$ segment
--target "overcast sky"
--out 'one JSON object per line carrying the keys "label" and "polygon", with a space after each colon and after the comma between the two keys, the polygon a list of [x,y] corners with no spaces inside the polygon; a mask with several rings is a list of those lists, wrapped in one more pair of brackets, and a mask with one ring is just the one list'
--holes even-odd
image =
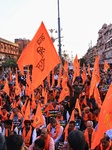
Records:
{"label": "overcast sky", "polygon": [[[76,53],[80,59],[86,52],[91,42],[93,46],[96,44],[98,36],[98,32],[101,27],[105,23],[109,24],[112,23],[112,1],[110,0],[60,0],[60,21],[62,30],[61,33],[62,50],[66,50],[69,54],[71,57],[71,53],[72,51],[74,57],[75,57]],[[45,25],[47,30],[52,29],[58,30],[58,17],[57,4],[57,0],[0,0],[0,37],[8,40],[14,42],[15,37],[16,38],[24,38],[29,39],[31,40],[39,27],[41,23],[41,21],[43,21]],[[58,52],[58,46],[57,48],[58,40],[56,40],[54,44]],[[53,35],[56,39],[59,36],[54,31]],[[49,31],[48,31],[50,36],[51,35]]]}

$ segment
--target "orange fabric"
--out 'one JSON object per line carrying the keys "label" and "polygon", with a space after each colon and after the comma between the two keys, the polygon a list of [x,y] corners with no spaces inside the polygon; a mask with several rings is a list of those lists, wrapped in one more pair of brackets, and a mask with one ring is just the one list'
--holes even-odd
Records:
{"label": "orange fabric", "polygon": [[26,107],[24,117],[24,122],[26,120],[30,120],[31,111],[30,110],[30,101],[28,101],[28,103]]}
{"label": "orange fabric", "polygon": [[77,53],[74,60],[73,68],[74,66],[74,68],[73,81],[71,82],[74,82],[76,77],[80,75],[80,61],[79,63]]}
{"label": "orange fabric", "polygon": [[41,108],[39,102],[37,108],[37,109],[34,117],[32,125],[34,128],[38,128],[42,125],[44,124],[44,120],[42,114]]}
{"label": "orange fabric", "polygon": [[90,120],[92,121],[93,119],[93,115],[90,111],[88,114],[84,113],[83,118],[86,123],[89,119]]}
{"label": "orange fabric", "polygon": [[18,78],[16,74],[16,80],[15,91],[15,95],[19,95],[21,93],[21,89],[19,83],[18,82]]}
{"label": "orange fabric", "polygon": [[67,74],[68,72],[68,63],[65,59],[64,61],[64,70]]}
{"label": "orange fabric", "polygon": [[83,65],[83,69],[82,76],[83,84],[84,84],[87,78],[86,73],[86,68],[84,63]]}
{"label": "orange fabric", "polygon": [[74,114],[74,110],[72,110],[72,115],[71,113],[70,119],[67,125],[66,126],[64,131],[65,135],[64,141],[67,141],[68,135],[68,131],[69,123],[70,121],[74,121],[75,119]]}
{"label": "orange fabric", "polygon": [[94,140],[92,146],[93,149],[98,145],[101,139],[106,131],[112,128],[112,106],[111,108],[112,102],[112,83],[111,83],[107,93],[105,99],[103,103],[100,111],[99,118],[98,126]]}
{"label": "orange fabric", "polygon": [[[109,145],[106,149],[106,150],[110,150],[112,147],[112,140],[111,142],[110,140]],[[101,143],[100,147],[101,145],[101,150],[105,150],[104,149],[102,145]]]}
{"label": "orange fabric", "polygon": [[100,78],[99,69],[99,62],[100,56],[98,55],[95,60],[94,67],[92,73],[92,77],[90,85],[90,90],[89,97],[91,97],[93,95],[94,89],[97,83],[98,84],[100,82]]}
{"label": "orange fabric", "polygon": [[90,64],[88,64],[88,75],[91,76],[90,68]]}
{"label": "orange fabric", "polygon": [[[45,140],[45,145],[44,150],[49,150],[50,140],[51,136],[48,134],[46,139]],[[38,136],[37,139],[41,138],[41,136]]]}
{"label": "orange fabric", "polygon": [[[18,120],[21,120],[23,116],[21,115],[23,114],[19,113],[16,115],[18,116]],[[10,118],[10,120],[13,120],[14,116],[14,113],[12,111]]]}
{"label": "orange fabric", "polygon": [[97,104],[100,109],[102,105],[102,103],[99,91],[97,87],[95,85],[94,93],[94,97]]}
{"label": "orange fabric", "polygon": [[60,117],[60,119],[57,115],[56,120],[59,121],[63,121],[64,120],[63,116]]}
{"label": "orange fabric", "polygon": [[88,144],[89,148],[91,148],[91,145],[93,141],[95,134],[95,130],[93,128],[92,130],[91,143],[89,141],[88,130],[87,128],[84,132],[84,136],[86,141]]}
{"label": "orange fabric", "polygon": [[68,85],[67,87],[68,75],[65,73],[64,73],[62,81],[62,86],[63,90],[62,88],[58,101],[59,103],[63,101],[65,98],[65,97],[70,95],[70,91]]}
{"label": "orange fabric", "polygon": [[24,126],[23,130],[22,135],[25,145],[29,147],[30,145],[30,141],[32,133],[32,127],[30,125],[30,128],[27,134],[26,135],[26,130]]}
{"label": "orange fabric", "polygon": [[53,103],[49,103],[47,107],[45,108],[44,112],[48,112],[49,110],[53,110],[54,108],[52,104]]}
{"label": "orange fabric", "polygon": [[110,67],[108,63],[107,64],[106,60],[104,60],[104,72],[106,72]]}
{"label": "orange fabric", "polygon": [[8,120],[8,117],[9,113],[7,111],[4,115],[2,112],[1,116],[2,114],[2,121],[7,120]]}
{"label": "orange fabric", "polygon": [[50,122],[47,127],[50,135],[53,139],[56,139],[60,134],[60,125],[57,121],[56,130],[56,131],[53,136],[51,133],[51,129],[52,129]]}
{"label": "orange fabric", "polygon": [[5,84],[3,90],[8,96],[9,94],[9,89],[8,80],[6,78]]}
{"label": "orange fabric", "polygon": [[79,99],[76,100],[75,109],[76,107],[79,111],[79,115],[82,116],[81,108],[80,107],[79,103]]}

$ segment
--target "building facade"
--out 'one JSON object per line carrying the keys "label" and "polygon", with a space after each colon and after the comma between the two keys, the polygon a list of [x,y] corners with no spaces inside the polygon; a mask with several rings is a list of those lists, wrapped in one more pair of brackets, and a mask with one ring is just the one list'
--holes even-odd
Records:
{"label": "building facade", "polygon": [[15,44],[16,42],[19,46],[19,49],[20,55],[21,53],[28,44],[29,44],[30,40],[28,39],[24,39],[18,38],[20,39],[15,39]]}
{"label": "building facade", "polygon": [[9,41],[2,38],[0,38],[0,64],[5,60],[8,58],[11,58],[18,59],[19,55],[19,45],[15,43]]}

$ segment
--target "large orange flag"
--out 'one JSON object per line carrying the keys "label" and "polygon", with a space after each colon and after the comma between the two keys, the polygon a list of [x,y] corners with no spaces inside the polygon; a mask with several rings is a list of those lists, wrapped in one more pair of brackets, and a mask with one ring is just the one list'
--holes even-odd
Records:
{"label": "large orange flag", "polygon": [[104,60],[104,72],[106,72],[110,67],[108,63]]}
{"label": "large orange flag", "polygon": [[38,87],[41,83],[49,74],[51,70],[60,63],[61,63],[60,57],[59,56],[56,51],[56,50],[48,33],[45,27],[43,22],[42,21],[41,25],[38,30],[35,37],[34,48],[34,60],[32,74],[32,85],[34,89]]}
{"label": "large orange flag", "polygon": [[38,128],[42,125],[44,124],[44,120],[42,114],[41,108],[39,102],[38,104],[35,116],[34,115],[34,119],[32,125],[34,128]]}
{"label": "large orange flag", "polygon": [[100,140],[103,136],[106,131],[112,128],[112,106],[111,108],[112,104],[112,83],[111,83],[107,93],[105,99],[103,103],[100,111],[99,118],[98,127],[96,132],[95,137],[92,144],[92,149],[93,149],[99,144]]}
{"label": "large orange flag", "polygon": [[3,89],[3,90],[8,96],[9,94],[9,88],[8,81],[7,78]]}
{"label": "large orange flag", "polygon": [[17,63],[20,70],[23,71],[23,67],[27,65],[33,65],[32,76],[32,83],[33,89],[37,88],[48,75],[52,69],[60,63],[61,63],[60,57],[58,55],[50,37],[45,27],[43,22],[42,22],[34,37],[28,45],[23,51]]}
{"label": "large orange flag", "polygon": [[92,77],[90,87],[90,91],[89,96],[90,98],[93,94],[94,89],[96,85],[100,82],[100,75],[99,66],[99,62],[100,56],[98,55],[95,60],[94,67],[92,73]]}
{"label": "large orange flag", "polygon": [[73,81],[71,82],[74,82],[76,77],[80,75],[80,61],[79,63],[78,58],[77,54],[76,54],[73,65],[74,69]]}

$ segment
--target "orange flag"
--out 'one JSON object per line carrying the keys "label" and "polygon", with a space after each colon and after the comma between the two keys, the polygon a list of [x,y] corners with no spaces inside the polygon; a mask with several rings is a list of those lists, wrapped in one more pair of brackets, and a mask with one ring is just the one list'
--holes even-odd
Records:
{"label": "orange flag", "polygon": [[44,124],[44,120],[42,114],[41,108],[39,102],[38,104],[34,118],[32,125],[34,128],[38,128]]}
{"label": "orange flag", "polygon": [[68,72],[68,63],[65,59],[64,61],[64,71],[67,72]]}
{"label": "orange flag", "polygon": [[104,60],[104,72],[106,72],[110,67],[108,63]]}
{"label": "orange flag", "polygon": [[26,120],[30,120],[31,113],[30,108],[30,101],[28,101],[25,112],[24,117],[24,122]]}
{"label": "orange flag", "polygon": [[46,77],[49,75],[50,71],[54,69],[54,67],[58,65],[60,63],[61,63],[60,57],[59,57],[58,53],[57,53],[55,48],[49,35],[45,27],[43,22],[42,22],[33,40],[34,40],[34,45],[32,45],[34,49],[34,60],[32,74],[32,85],[34,89],[38,87],[45,78]]}
{"label": "orange flag", "polygon": [[91,76],[90,68],[90,64],[88,64],[88,68],[87,72],[88,70],[88,75]]}
{"label": "orange flag", "polygon": [[100,109],[102,105],[102,102],[98,88],[95,86],[94,91],[94,97],[97,104]]}
{"label": "orange flag", "polygon": [[87,78],[86,72],[86,68],[84,63],[83,66],[83,70],[82,74],[83,84],[84,84]]}
{"label": "orange flag", "polygon": [[68,136],[68,132],[69,122],[71,121],[75,121],[74,114],[74,110],[72,110],[72,113],[69,121],[65,128],[64,133],[65,133],[65,137],[64,141],[67,141]]}
{"label": "orange flag", "polygon": [[80,75],[80,61],[79,63],[78,58],[77,54],[76,54],[73,65],[74,69],[73,81],[71,82],[74,82],[76,77]]}
{"label": "orange flag", "polygon": [[15,91],[15,95],[19,95],[21,93],[21,89],[18,82],[17,76],[16,75],[16,80]]}
{"label": "orange flag", "polygon": [[100,142],[100,140],[103,136],[106,131],[112,128],[112,106],[111,108],[112,104],[112,83],[111,83],[107,93],[105,99],[103,103],[100,111],[99,118],[98,127],[96,132],[95,137],[92,143],[92,149],[94,149]]}
{"label": "orange flag", "polygon": [[59,103],[63,101],[65,98],[65,97],[70,95],[70,91],[68,85],[67,87],[68,76],[66,72],[65,72],[63,76],[62,83],[62,88],[58,101]]}
{"label": "orange flag", "polygon": [[90,98],[93,94],[95,86],[100,82],[100,78],[99,67],[99,62],[100,56],[98,55],[95,60],[94,67],[92,73],[92,77],[90,85],[90,91],[89,96]]}
{"label": "orange flag", "polygon": [[28,45],[23,51],[17,63],[20,70],[23,71],[23,67],[27,65],[33,65],[32,74],[32,83],[33,89],[36,89],[48,75],[53,68],[58,65],[61,61],[59,55],[58,55],[51,39],[45,27],[43,22],[42,22],[34,37]]}
{"label": "orange flag", "polygon": [[9,88],[8,81],[7,78],[4,86],[3,90],[9,97]]}
{"label": "orange flag", "polygon": [[82,116],[81,109],[79,103],[79,99],[76,100],[75,109],[76,107],[79,111],[79,115]]}

